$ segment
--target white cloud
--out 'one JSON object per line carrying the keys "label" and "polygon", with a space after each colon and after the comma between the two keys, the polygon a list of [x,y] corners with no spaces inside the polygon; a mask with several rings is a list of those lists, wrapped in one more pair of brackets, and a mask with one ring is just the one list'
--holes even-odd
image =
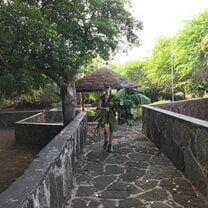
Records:
{"label": "white cloud", "polygon": [[132,0],[133,12],[134,16],[138,19],[143,22],[144,26],[144,30],[139,32],[139,36],[141,40],[141,47],[135,47],[126,54],[122,53],[117,54],[114,59],[114,62],[119,64],[129,60],[141,59],[150,55],[151,50],[159,37],[162,36],[172,35],[178,31],[184,25],[185,21],[189,20],[195,17],[199,13],[208,8],[208,0]]}

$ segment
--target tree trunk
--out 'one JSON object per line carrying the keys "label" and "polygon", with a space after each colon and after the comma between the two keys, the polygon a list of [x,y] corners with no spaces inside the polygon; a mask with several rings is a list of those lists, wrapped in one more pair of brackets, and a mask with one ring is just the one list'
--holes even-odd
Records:
{"label": "tree trunk", "polygon": [[63,120],[64,126],[68,125],[74,118],[75,117],[76,105],[76,95],[75,82],[69,82],[67,86],[65,86],[61,87],[61,91],[62,107]]}

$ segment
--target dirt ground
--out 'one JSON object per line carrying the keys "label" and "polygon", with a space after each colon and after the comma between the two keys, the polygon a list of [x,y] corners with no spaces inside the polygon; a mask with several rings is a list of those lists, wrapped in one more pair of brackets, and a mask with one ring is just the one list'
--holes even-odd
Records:
{"label": "dirt ground", "polygon": [[38,146],[20,145],[16,145],[15,142],[14,129],[12,128],[8,128],[10,129],[0,129],[0,193],[4,191],[8,186],[20,176],[21,176],[28,167],[31,162],[35,157],[42,147]]}

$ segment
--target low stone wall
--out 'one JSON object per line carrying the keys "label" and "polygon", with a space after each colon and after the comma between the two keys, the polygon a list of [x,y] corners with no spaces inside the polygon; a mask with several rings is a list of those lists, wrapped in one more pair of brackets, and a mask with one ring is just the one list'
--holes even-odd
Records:
{"label": "low stone wall", "polygon": [[[174,163],[176,167],[182,171],[205,196],[208,196],[208,131],[208,122],[203,120],[184,115],[159,108],[162,105],[152,105],[150,106],[143,106],[143,131],[146,136],[155,143],[158,148]],[[197,106],[197,108],[202,108],[205,112],[208,108],[208,107],[201,106]],[[177,106],[177,101],[172,105]],[[179,103],[181,106],[182,104],[180,101]],[[186,106],[187,102],[183,105]],[[172,104],[168,104],[169,107]],[[162,106],[165,107],[165,104]],[[184,108],[181,109],[185,110]]]}
{"label": "low stone wall", "polygon": [[64,127],[62,121],[62,112],[60,111],[44,111],[42,112],[34,115],[23,120],[19,121],[15,123],[15,142],[18,144],[34,144],[44,146],[50,142],[63,128]]}
{"label": "low stone wall", "polygon": [[13,128],[15,123],[16,122],[23,119],[38,113],[42,111],[38,110],[35,110],[37,111],[1,111],[0,114],[0,128]]}
{"label": "low stone wall", "polygon": [[162,109],[163,109],[186,115],[189,116],[194,117],[199,119],[208,121],[208,98],[195,98],[197,99],[193,99],[180,101],[168,103],[156,105],[158,107]]}
{"label": "low stone wall", "polygon": [[72,187],[72,175],[74,168],[75,163],[79,156],[81,151],[82,151],[87,134],[87,121],[85,113],[79,113],[73,121],[67,126],[38,154],[36,159],[32,162],[30,166],[21,177],[16,180],[6,191],[0,194],[0,208],[23,208],[44,207],[59,208],[63,207],[65,200],[69,195],[71,191]]}
{"label": "low stone wall", "polygon": [[27,123],[63,123],[62,115],[62,111],[60,110],[49,110],[47,111],[45,110],[39,113],[36,113],[36,114],[29,117],[29,115],[27,118],[23,119],[17,123],[24,123],[22,122]]}

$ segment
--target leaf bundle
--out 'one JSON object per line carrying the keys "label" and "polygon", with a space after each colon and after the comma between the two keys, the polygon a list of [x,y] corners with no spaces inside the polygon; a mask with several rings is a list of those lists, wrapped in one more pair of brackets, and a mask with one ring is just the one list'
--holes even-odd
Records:
{"label": "leaf bundle", "polygon": [[150,103],[150,99],[138,91],[134,89],[120,89],[114,96],[110,103],[110,108],[109,112],[104,109],[101,109],[97,112],[95,120],[97,120],[98,124],[96,128],[96,133],[99,134],[99,132],[100,128],[104,126],[105,123],[108,123],[113,131],[117,131],[117,120],[116,120],[114,111],[116,111],[124,118],[125,122],[129,125],[131,125],[134,117],[134,114],[138,106],[139,106]]}

